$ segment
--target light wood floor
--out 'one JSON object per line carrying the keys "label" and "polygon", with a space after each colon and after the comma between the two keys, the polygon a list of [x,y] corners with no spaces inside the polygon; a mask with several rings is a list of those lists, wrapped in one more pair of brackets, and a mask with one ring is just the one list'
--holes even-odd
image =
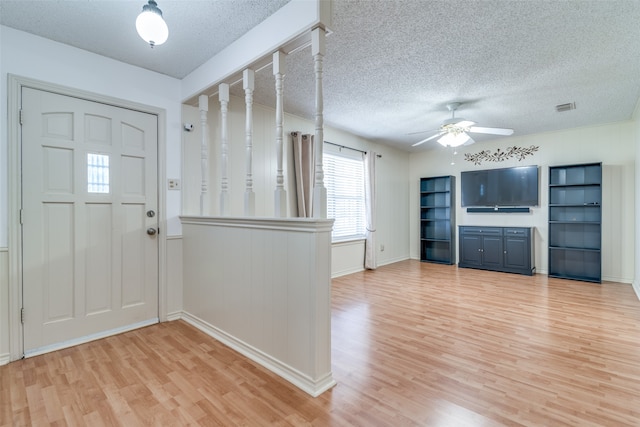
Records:
{"label": "light wood floor", "polygon": [[339,385],[315,399],[181,321],[165,323],[0,367],[0,426],[43,425],[105,425],[338,426],[640,426],[640,304],[630,286],[612,283],[596,284],[471,270],[407,261],[333,280],[333,374]]}

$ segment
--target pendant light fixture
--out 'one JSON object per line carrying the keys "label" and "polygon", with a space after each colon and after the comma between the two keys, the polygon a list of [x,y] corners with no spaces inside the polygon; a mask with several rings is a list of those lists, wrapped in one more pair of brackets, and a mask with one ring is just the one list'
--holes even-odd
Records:
{"label": "pendant light fixture", "polygon": [[168,28],[162,16],[162,11],[158,8],[155,0],[148,0],[148,4],[143,6],[143,11],[138,16],[136,20],[136,28],[139,35],[145,42],[149,43],[151,47],[165,43],[168,37]]}

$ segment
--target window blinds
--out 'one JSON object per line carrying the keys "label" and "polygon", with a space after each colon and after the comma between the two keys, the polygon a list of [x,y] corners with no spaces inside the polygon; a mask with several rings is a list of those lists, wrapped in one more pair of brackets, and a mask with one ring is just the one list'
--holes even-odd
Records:
{"label": "window blinds", "polygon": [[324,181],[327,192],[327,217],[335,220],[332,235],[332,242],[364,238],[366,226],[365,215],[364,180],[364,164],[363,159],[326,152],[323,155]]}

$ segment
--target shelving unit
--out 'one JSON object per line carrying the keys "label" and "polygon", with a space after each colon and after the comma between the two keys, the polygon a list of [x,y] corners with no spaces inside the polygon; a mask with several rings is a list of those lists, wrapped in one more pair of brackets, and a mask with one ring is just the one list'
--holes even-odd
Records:
{"label": "shelving unit", "polygon": [[602,167],[601,163],[584,164],[550,167],[549,172],[549,276],[601,283],[601,237]]}
{"label": "shelving unit", "polygon": [[443,176],[439,177],[420,178],[420,246],[420,261],[448,264],[454,264],[456,252],[455,243],[455,213],[452,214],[452,209],[455,209],[455,176]]}

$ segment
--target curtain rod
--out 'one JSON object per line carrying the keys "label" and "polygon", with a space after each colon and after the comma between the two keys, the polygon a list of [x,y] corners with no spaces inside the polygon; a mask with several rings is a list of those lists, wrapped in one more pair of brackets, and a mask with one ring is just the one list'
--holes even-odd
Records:
{"label": "curtain rod", "polygon": [[[336,146],[340,148],[343,148],[355,151],[360,152],[364,154],[367,154],[367,151],[365,151],[353,148],[338,144],[327,141],[324,141],[325,144],[328,144]],[[381,158],[382,156],[381,154],[377,154],[376,156],[377,158]]]}

